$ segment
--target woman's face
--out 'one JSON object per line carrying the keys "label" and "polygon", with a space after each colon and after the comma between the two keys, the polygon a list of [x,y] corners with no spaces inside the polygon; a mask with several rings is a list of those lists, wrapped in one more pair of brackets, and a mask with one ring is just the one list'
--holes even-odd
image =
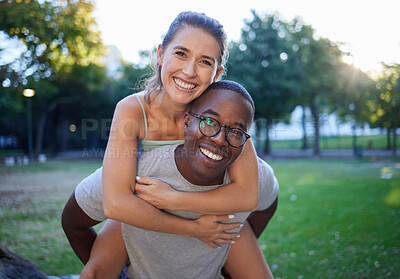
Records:
{"label": "woman's face", "polygon": [[157,55],[157,61],[161,68],[161,77],[164,93],[168,94],[172,101],[181,104],[187,104],[202,94],[207,87],[218,78],[223,69],[217,70],[219,68],[218,61],[220,50],[219,44],[213,36],[199,28],[189,27],[182,27],[176,34],[173,40],[169,43],[165,49],[158,48]]}

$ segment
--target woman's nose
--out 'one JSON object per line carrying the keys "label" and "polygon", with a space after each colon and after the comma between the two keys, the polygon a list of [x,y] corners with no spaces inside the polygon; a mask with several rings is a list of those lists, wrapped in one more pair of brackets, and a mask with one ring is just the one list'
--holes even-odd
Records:
{"label": "woman's nose", "polygon": [[183,69],[183,73],[187,76],[190,77],[195,77],[196,75],[196,65],[195,61],[188,61],[185,65]]}

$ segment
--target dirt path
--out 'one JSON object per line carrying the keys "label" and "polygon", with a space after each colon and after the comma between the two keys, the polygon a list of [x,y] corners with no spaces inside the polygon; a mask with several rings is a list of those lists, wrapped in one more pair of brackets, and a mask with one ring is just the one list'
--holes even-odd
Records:
{"label": "dirt path", "polygon": [[24,173],[15,171],[0,172],[0,207],[18,207],[22,204],[29,202],[39,202],[42,200],[51,199],[57,201],[64,200],[69,197],[75,187],[86,175],[84,174],[77,174],[73,172],[56,171],[54,172]]}

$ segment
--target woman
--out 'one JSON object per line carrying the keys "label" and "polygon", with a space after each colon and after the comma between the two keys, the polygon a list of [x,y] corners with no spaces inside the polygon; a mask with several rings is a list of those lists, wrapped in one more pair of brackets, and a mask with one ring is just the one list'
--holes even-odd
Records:
{"label": "woman", "polygon": [[[161,211],[143,202],[142,198],[158,208],[192,211],[207,214],[225,214],[242,211],[253,211],[258,205],[258,183],[257,158],[251,141],[245,145],[243,152],[229,170],[232,185],[208,192],[190,193],[175,192],[161,182],[142,177],[135,186],[137,149],[138,141],[141,141],[144,151],[161,145],[181,142],[184,138],[182,123],[184,114],[189,108],[189,103],[196,98],[213,82],[219,79],[223,72],[226,55],[226,36],[221,25],[216,21],[202,14],[187,12],[179,14],[172,23],[162,43],[157,49],[157,67],[155,76],[148,81],[145,91],[127,97],[118,103],[116,108],[103,164],[103,174],[104,212],[107,217],[144,229],[197,237],[215,248],[218,243],[227,243],[232,241],[232,236],[228,237],[219,226],[215,227],[216,221],[204,226],[214,229],[201,236],[182,219],[165,216]],[[119,225],[106,227],[104,235],[110,230],[118,231]],[[140,194],[132,196],[132,189]],[[204,155],[212,157],[216,155],[208,153]],[[96,259],[96,251],[90,256]],[[99,240],[106,238],[99,235]],[[96,243],[94,247],[102,247]]]}

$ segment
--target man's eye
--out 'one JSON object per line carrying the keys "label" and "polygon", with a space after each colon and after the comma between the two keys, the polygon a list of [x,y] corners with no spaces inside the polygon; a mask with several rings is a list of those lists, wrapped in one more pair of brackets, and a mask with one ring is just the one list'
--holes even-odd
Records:
{"label": "man's eye", "polygon": [[229,133],[237,137],[241,137],[243,136],[243,132],[237,129],[233,129],[229,131]]}
{"label": "man's eye", "polygon": [[214,126],[217,125],[216,121],[210,118],[205,118],[205,120],[206,124],[210,126]]}

